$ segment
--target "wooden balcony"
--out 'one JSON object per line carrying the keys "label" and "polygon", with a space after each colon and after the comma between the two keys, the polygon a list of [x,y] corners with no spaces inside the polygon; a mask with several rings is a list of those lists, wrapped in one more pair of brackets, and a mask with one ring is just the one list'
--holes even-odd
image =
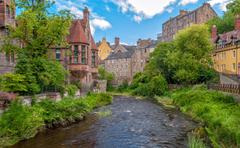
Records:
{"label": "wooden balcony", "polygon": [[91,67],[89,65],[77,64],[69,64],[69,70],[72,71],[84,71],[88,72],[89,71],[90,72],[91,71]]}

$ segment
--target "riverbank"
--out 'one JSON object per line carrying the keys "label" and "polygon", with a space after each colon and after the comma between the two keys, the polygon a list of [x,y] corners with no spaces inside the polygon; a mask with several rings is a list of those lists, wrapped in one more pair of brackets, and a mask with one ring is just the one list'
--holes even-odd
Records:
{"label": "riverbank", "polygon": [[227,95],[224,93],[211,90],[207,90],[206,88],[197,87],[192,89],[188,88],[182,89],[175,91],[170,92],[167,96],[155,97],[155,100],[160,103],[167,107],[174,108],[178,108],[184,113],[190,116],[195,120],[201,122],[203,125],[203,129],[198,129],[192,133],[195,139],[188,139],[193,140],[188,143],[190,144],[194,142],[196,143],[196,139],[198,139],[198,144],[202,145],[202,141],[206,141],[206,135],[210,139],[212,147],[225,147],[234,148],[240,146],[240,124],[239,126],[240,121],[239,116],[240,118],[240,107],[238,103],[234,100],[233,96]]}
{"label": "riverbank", "polygon": [[30,138],[34,137],[37,133],[45,128],[55,128],[61,126],[65,126],[69,124],[74,123],[81,120],[90,112],[95,108],[109,104],[112,102],[112,96],[105,94],[92,94],[85,97],[77,99],[65,98],[59,102],[55,102],[50,100],[45,100],[39,103],[35,103],[31,106],[26,106],[21,104],[20,101],[16,101],[11,104],[9,108],[0,118],[0,147],[10,146],[22,140],[30,139]]}

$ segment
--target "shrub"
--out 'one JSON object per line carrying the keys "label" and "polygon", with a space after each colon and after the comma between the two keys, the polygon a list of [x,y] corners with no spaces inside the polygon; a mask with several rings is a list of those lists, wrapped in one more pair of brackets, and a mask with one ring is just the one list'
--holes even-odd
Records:
{"label": "shrub", "polygon": [[7,73],[5,74],[0,76],[0,90],[7,92],[14,92],[18,93],[25,92],[27,91],[27,87],[24,84],[25,76],[24,76],[20,74]]}
{"label": "shrub", "polygon": [[152,97],[156,95],[160,96],[161,95],[162,95],[167,91],[168,87],[167,82],[163,76],[161,75],[160,74],[152,77],[150,77],[144,74],[139,73],[139,74],[136,75],[134,80],[130,87],[132,90],[133,88],[133,94],[136,95],[147,96]]}
{"label": "shrub", "polygon": [[240,115],[240,108],[238,104],[234,102],[233,97],[225,95],[219,92],[214,91],[210,91],[205,88],[196,88],[177,92],[172,95],[175,103],[176,104],[181,107],[181,110],[190,114],[195,118],[200,120],[206,123],[206,129],[209,134],[211,140],[215,147],[236,147],[240,145],[240,129],[239,125],[240,121],[239,117]]}
{"label": "shrub", "polygon": [[67,85],[66,88],[66,92],[67,92],[69,96],[74,97],[77,91],[79,90],[77,86],[75,85]]}
{"label": "shrub", "polygon": [[10,106],[8,110],[1,116],[0,121],[0,145],[5,146],[11,145],[15,143],[20,140],[28,139],[36,135],[40,127],[43,126],[43,119],[41,116],[42,110],[38,108],[34,108],[21,105],[21,103],[17,101],[14,101]]}

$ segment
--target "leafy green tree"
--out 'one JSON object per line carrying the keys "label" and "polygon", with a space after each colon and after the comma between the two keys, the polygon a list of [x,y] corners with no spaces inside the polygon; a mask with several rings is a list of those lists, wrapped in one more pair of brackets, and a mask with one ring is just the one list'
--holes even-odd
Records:
{"label": "leafy green tree", "polygon": [[[194,25],[179,32],[173,42],[164,43],[160,43],[155,50],[151,55],[150,61],[145,68],[144,73],[148,75],[148,77],[153,77],[161,73],[166,79],[168,83],[172,83],[191,84],[206,82],[210,80],[215,76],[215,72],[211,67],[212,63],[211,54],[213,47],[211,41],[209,40],[210,36],[207,26],[203,25]],[[143,76],[136,78],[136,80],[142,77]]]}
{"label": "leafy green tree", "polygon": [[240,0],[233,0],[227,5],[227,9],[235,15],[239,15],[240,13]]}
{"label": "leafy green tree", "polygon": [[66,37],[69,32],[69,28],[71,24],[72,15],[67,11],[61,11],[56,14],[51,14],[48,10],[53,5],[52,1],[48,0],[16,0],[16,6],[22,10],[20,14],[17,16],[16,20],[18,23],[17,27],[10,28],[10,33],[8,37],[4,39],[4,44],[1,49],[10,52],[14,52],[17,56],[16,74],[20,74],[25,76],[25,83],[27,83],[27,89],[30,94],[38,93],[45,88],[58,88],[64,84],[64,77],[66,73],[62,65],[57,62],[49,60],[48,53],[50,48],[58,46],[63,47],[67,47]]}
{"label": "leafy green tree", "polygon": [[209,26],[209,30],[211,31],[212,26],[215,25],[217,26],[218,32],[218,33],[222,34],[220,33],[228,32],[234,30],[235,19],[235,15],[231,12],[227,11],[222,17],[216,17],[208,21],[207,23]]}

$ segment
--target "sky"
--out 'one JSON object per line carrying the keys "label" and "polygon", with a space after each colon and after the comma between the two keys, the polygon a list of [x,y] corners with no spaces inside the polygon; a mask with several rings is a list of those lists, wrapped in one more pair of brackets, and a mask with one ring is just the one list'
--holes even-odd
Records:
{"label": "sky", "polygon": [[205,2],[209,2],[220,17],[226,9],[226,5],[231,0],[55,0],[55,4],[51,10],[54,11],[58,11],[63,9],[67,9],[71,11],[78,18],[82,18],[82,11],[84,7],[88,7],[91,14],[90,19],[91,29],[93,33],[96,42],[100,41],[105,36],[109,42],[113,43],[115,37],[120,37],[121,43],[130,45],[136,44],[136,42],[139,38],[144,39],[153,38],[151,39],[156,39],[158,33],[162,32],[162,24],[170,18],[175,16],[179,14],[179,10],[193,10],[201,6]]}

